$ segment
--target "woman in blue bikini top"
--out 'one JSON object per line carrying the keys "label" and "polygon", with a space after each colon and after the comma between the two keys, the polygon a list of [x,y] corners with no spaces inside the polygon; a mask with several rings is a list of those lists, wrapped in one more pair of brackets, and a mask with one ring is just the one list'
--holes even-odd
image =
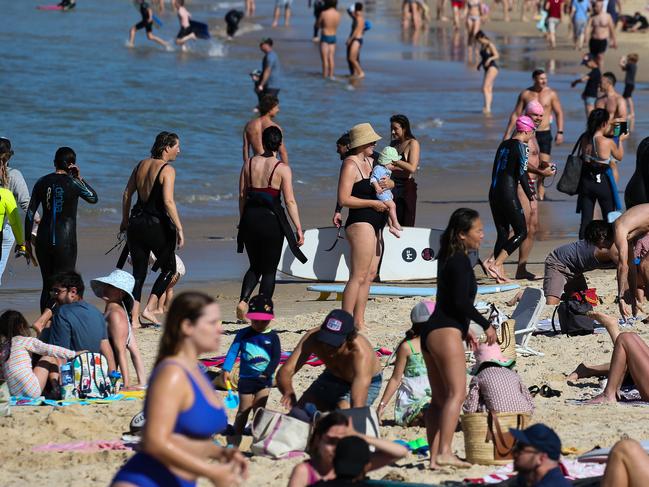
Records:
{"label": "woman in blue bikini top", "polygon": [[227,419],[222,402],[206,376],[198,367],[198,358],[201,354],[218,350],[220,344],[221,328],[219,307],[209,296],[198,292],[186,292],[177,296],[171,305],[164,330],[155,367],[150,379],[144,411],[146,419],[142,439],[142,450],[131,458],[116,475],[112,483],[113,487],[137,486],[142,487],[195,487],[198,477],[206,477],[216,486],[238,486],[247,476],[247,461],[237,449],[219,447],[210,439],[213,435],[223,431],[227,425]]}

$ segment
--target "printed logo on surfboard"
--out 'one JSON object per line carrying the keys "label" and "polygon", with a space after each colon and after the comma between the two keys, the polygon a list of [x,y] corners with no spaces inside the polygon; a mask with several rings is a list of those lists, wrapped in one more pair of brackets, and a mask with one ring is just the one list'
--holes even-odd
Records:
{"label": "printed logo on surfboard", "polygon": [[429,248],[424,248],[421,253],[422,259],[426,261],[430,261],[434,259],[435,257],[435,252],[433,249]]}
{"label": "printed logo on surfboard", "polygon": [[406,247],[402,252],[402,259],[406,262],[412,262],[416,259],[417,255],[417,253],[415,249],[411,247]]}

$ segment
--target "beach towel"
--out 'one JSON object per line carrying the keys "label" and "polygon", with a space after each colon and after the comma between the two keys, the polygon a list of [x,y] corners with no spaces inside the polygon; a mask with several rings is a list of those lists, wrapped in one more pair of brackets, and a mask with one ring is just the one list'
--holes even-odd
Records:
{"label": "beach towel", "polygon": [[80,441],[65,443],[48,443],[31,448],[33,452],[78,452],[91,453],[101,451],[128,451],[133,450],[133,444],[120,440],[95,440],[91,441]]}
{"label": "beach towel", "polygon": [[[582,479],[601,476],[604,472],[605,464],[585,463],[581,463],[574,459],[568,459],[564,458],[560,461],[559,465],[565,477],[570,480]],[[465,478],[463,482],[469,482],[473,484],[496,484],[512,478],[516,475],[513,470],[513,464],[509,464],[499,468],[494,472],[485,476],[476,478]]]}
{"label": "beach towel", "polygon": [[57,407],[75,405],[106,404],[123,400],[136,400],[136,397],[128,397],[121,393],[115,395],[107,396],[106,398],[96,399],[76,399],[56,400],[46,399],[45,397],[41,396],[37,398],[32,398],[21,396],[11,396],[11,406],[39,406],[44,405]]}
{"label": "beach towel", "polygon": [[[220,367],[225,361],[226,355],[204,359],[200,359],[200,362],[207,367]],[[316,355],[312,354],[311,355],[305,364],[315,367],[320,366],[324,364]],[[389,356],[393,353],[385,347],[375,348],[375,352],[378,358]],[[280,364],[284,364],[293,352],[285,351],[281,353]],[[238,362],[239,358],[235,361]]]}

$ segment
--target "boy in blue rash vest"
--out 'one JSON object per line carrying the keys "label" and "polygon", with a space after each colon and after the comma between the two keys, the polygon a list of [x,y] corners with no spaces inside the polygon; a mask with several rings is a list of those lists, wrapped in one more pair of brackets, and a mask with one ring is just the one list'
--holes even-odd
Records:
{"label": "boy in blue rash vest", "polygon": [[274,316],[272,300],[262,295],[258,295],[251,298],[249,302],[249,307],[246,317],[251,320],[251,325],[240,330],[237,334],[227,353],[223,367],[225,380],[228,380],[237,356],[241,355],[238,388],[240,403],[234,425],[234,431],[238,438],[243,434],[251,409],[255,410],[260,407],[265,407],[272,386],[274,373],[280,361],[281,351],[280,341],[277,333],[268,327]]}

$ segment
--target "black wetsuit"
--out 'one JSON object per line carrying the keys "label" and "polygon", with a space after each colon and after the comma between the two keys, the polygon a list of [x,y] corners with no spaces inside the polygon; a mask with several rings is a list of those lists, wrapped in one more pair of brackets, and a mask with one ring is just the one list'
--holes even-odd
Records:
{"label": "black wetsuit", "polygon": [[[176,265],[175,252],[177,237],[176,228],[167,213],[163,198],[162,185],[160,181],[160,174],[167,164],[163,164],[158,171],[147,201],[143,201],[138,190],[138,199],[131,211],[127,229],[127,244],[131,256],[135,283],[132,295],[137,301],[141,301],[142,288],[147,276],[150,254],[153,253],[160,268],[160,273],[153,286],[151,293],[159,298],[165,291],[176,273]],[[139,164],[135,171],[135,175],[139,169]]]}
{"label": "black wetsuit", "polygon": [[[387,213],[379,212],[367,206],[362,208],[350,208],[345,225],[347,227],[355,223],[362,222],[369,223],[374,228],[375,233],[379,233],[385,225],[386,221]],[[368,200],[376,200],[376,192],[370,182],[370,178],[363,178],[363,175],[357,165],[357,167],[362,179],[354,183],[351,192],[351,196],[361,199]]]}
{"label": "black wetsuit", "polygon": [[272,298],[275,286],[275,276],[281,256],[284,238],[285,236],[293,253],[301,262],[306,262],[306,258],[297,247],[294,234],[287,220],[281,201],[280,190],[272,188],[271,183],[275,171],[282,161],[276,163],[270,175],[267,186],[263,188],[256,188],[252,186],[251,175],[251,160],[249,160],[249,178],[247,188],[247,197],[239,225],[238,244],[238,252],[242,252],[244,246],[249,258],[250,266],[243,278],[240,300],[247,302],[261,278],[259,294]]}
{"label": "black wetsuit", "polygon": [[76,223],[78,199],[79,197],[94,205],[98,200],[97,193],[84,181],[74,178],[67,174],[52,173],[40,178],[34,186],[25,220],[25,237],[27,241],[31,240],[31,235],[34,222],[34,216],[40,205],[43,207],[42,218],[38,228],[35,245],[35,250],[42,277],[43,285],[40,302],[42,312],[47,305],[51,283],[50,278],[57,273],[70,270],[75,270],[77,255]]}
{"label": "black wetsuit", "polygon": [[486,330],[491,323],[475,308],[474,301],[477,291],[477,284],[469,257],[463,252],[457,252],[444,262],[439,262],[437,278],[438,286],[435,310],[427,322],[421,336],[421,347],[427,351],[426,338],[431,331],[440,328],[455,328],[461,331],[463,340],[468,332],[470,320],[474,321]]}
{"label": "black wetsuit", "polygon": [[226,23],[226,32],[229,37],[233,37],[238,29],[239,24],[241,20],[244,16],[244,13],[236,9],[232,9],[227,12],[224,19]]}
{"label": "black wetsuit", "polygon": [[[527,230],[525,218],[522,207],[517,194],[517,185],[521,185],[527,197],[531,199],[534,193],[530,187],[527,171],[528,153],[528,145],[512,138],[501,143],[497,151],[492,172],[492,180],[489,195],[490,205],[497,232],[497,238],[494,249],[494,256],[497,257],[503,249],[510,255],[517,249],[527,236]],[[513,229],[514,235],[509,239],[510,227]]]}
{"label": "black wetsuit", "polygon": [[142,20],[135,25],[136,30],[145,29],[147,33],[152,32],[153,28],[153,21],[149,19],[149,10],[150,8],[147,2],[142,2],[139,8]]}
{"label": "black wetsuit", "polygon": [[625,204],[627,209],[640,204],[649,203],[649,136],[641,141],[637,149],[636,168],[627,185],[624,194]]}

